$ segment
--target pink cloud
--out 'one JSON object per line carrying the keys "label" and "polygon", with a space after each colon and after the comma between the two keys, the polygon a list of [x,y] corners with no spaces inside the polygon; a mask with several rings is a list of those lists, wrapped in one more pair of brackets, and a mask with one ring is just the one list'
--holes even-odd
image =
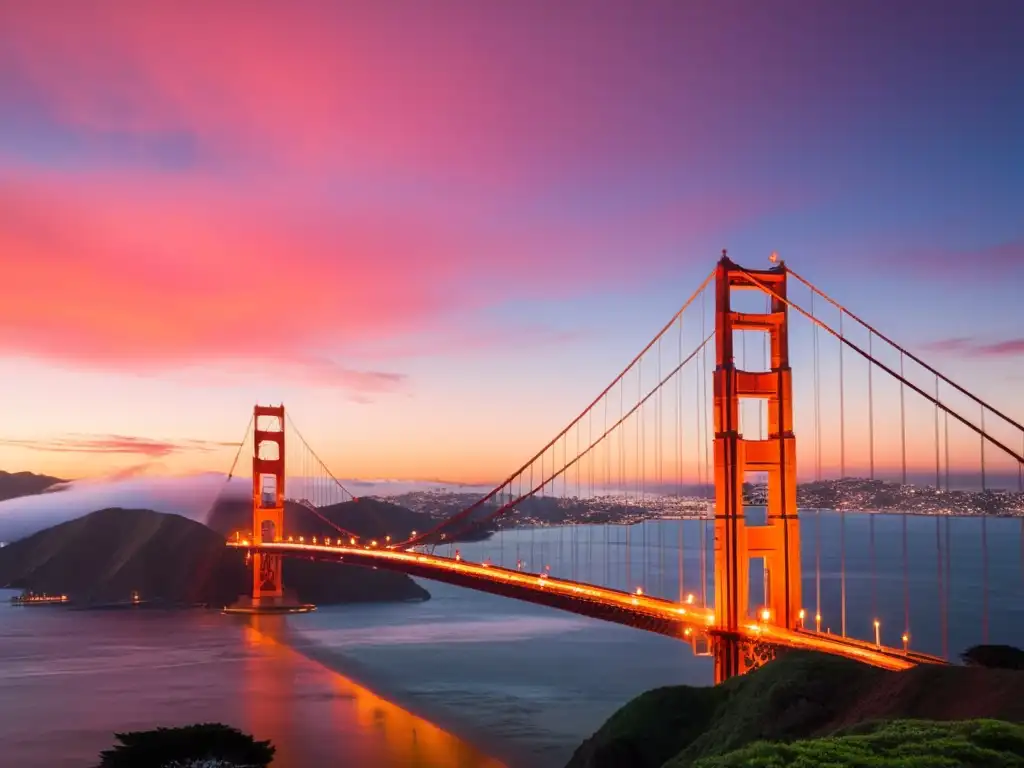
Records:
{"label": "pink cloud", "polygon": [[969,337],[954,337],[934,341],[924,345],[926,349],[936,352],[971,357],[1011,357],[1024,356],[1024,337],[992,342],[985,342]]}
{"label": "pink cloud", "polygon": [[73,435],[47,440],[26,440],[8,439],[0,440],[0,445],[15,447],[46,452],[104,454],[126,454],[139,455],[155,458],[165,457],[173,454],[191,452],[209,452],[237,446],[237,443],[196,440],[167,441],[134,436],[112,435],[80,436]]}
{"label": "pink cloud", "polygon": [[[335,208],[263,200],[205,179],[163,179],[155,189],[139,174],[37,174],[31,177],[0,178],[0,252],[4,253],[5,302],[0,303],[0,348],[10,353],[46,356],[94,366],[150,370],[215,360],[288,360],[280,374],[325,380],[360,391],[389,389],[401,382],[400,374],[338,367],[322,362],[314,352],[369,348],[428,330],[444,333],[447,318],[516,296],[548,298],[605,285],[647,280],[685,228],[706,232],[757,208],[733,203],[716,210],[711,202],[694,207],[689,216],[644,211],[596,233],[567,221],[528,231],[500,223],[484,229],[466,209],[448,211],[428,203],[392,212],[370,205]],[[611,255],[639,249],[649,255],[649,269]]]}
{"label": "pink cloud", "polygon": [[[687,259],[710,263],[715,254],[685,250],[735,225],[794,202],[785,190],[694,189],[649,200],[620,189],[607,213],[579,212],[619,174],[666,173],[665,160],[706,162],[717,131],[701,114],[704,102],[741,103],[719,83],[697,78],[682,91],[668,78],[652,77],[679,48],[661,34],[661,11],[639,20],[623,9],[595,21],[589,10],[563,11],[554,29],[542,4],[500,14],[467,2],[446,26],[416,2],[395,13],[371,3],[353,7],[317,2],[293,4],[286,13],[263,3],[153,5],[101,0],[97,3],[5,4],[0,9],[0,100],[29,111],[40,133],[80,153],[70,166],[9,150],[0,167],[0,248],[6,301],[0,303],[0,353],[41,356],[77,365],[150,372],[190,366],[242,371],[280,362],[274,374],[345,389],[359,397],[402,389],[402,372],[336,364],[356,351],[382,361],[382,349],[410,350],[425,332],[443,349],[475,349],[517,338],[528,344],[547,335],[539,329],[483,329],[466,338],[461,321],[487,305],[522,298],[557,298],[598,288],[638,285]],[[195,150],[173,171],[133,154],[136,149],[178,139]],[[630,45],[607,45],[624,34]]]}

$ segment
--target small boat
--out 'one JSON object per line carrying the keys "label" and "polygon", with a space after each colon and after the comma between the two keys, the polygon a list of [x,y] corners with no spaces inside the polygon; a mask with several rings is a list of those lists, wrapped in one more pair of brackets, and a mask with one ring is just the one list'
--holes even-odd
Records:
{"label": "small boat", "polygon": [[31,592],[26,592],[21,595],[10,598],[10,602],[14,605],[21,605],[25,606],[36,605],[51,605],[68,603],[69,599],[68,596],[63,594],[58,595],[38,594]]}

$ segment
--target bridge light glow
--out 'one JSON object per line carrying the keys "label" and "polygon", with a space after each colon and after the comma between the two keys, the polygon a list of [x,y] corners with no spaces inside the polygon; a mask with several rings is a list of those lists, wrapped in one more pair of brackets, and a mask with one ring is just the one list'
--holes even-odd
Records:
{"label": "bridge light glow", "polygon": [[880,638],[880,621],[876,618],[873,623],[874,624],[875,638],[875,643],[877,647],[881,647]]}
{"label": "bridge light glow", "polygon": [[643,595],[643,591],[642,587],[637,587],[636,590],[636,595],[641,596]]}
{"label": "bridge light glow", "polygon": [[761,620],[765,622],[769,621],[771,618],[771,612],[768,608],[764,608],[760,613]]}
{"label": "bridge light glow", "polygon": [[417,531],[413,530],[411,533],[411,537],[415,537],[417,535]]}
{"label": "bridge light glow", "polygon": [[378,542],[375,540],[371,540],[370,545],[371,547],[375,547],[378,546]]}
{"label": "bridge light glow", "polygon": [[356,539],[353,537],[351,537],[349,541],[350,545],[354,546],[356,543]]}
{"label": "bridge light glow", "polygon": [[689,604],[693,604],[695,601],[695,597],[693,593],[689,593],[686,597],[686,603]]}

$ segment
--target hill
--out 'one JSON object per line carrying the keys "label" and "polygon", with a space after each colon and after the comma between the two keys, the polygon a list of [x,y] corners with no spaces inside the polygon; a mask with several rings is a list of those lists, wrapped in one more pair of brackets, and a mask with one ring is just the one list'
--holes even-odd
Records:
{"label": "hill", "polygon": [[[203,525],[183,517],[146,510],[114,509],[101,510],[44,530],[0,549],[0,585],[43,592],[68,594],[76,602],[100,602],[126,600],[134,589],[145,599],[175,603],[206,603],[220,607],[251,590],[251,574],[240,552],[225,548],[222,536]],[[429,594],[406,576],[391,572],[300,560],[286,563],[286,584],[303,601],[320,604],[429,598]]]}
{"label": "hill", "polygon": [[786,760],[744,763],[730,754],[761,742],[789,742],[870,731],[866,723],[904,719],[943,721],[994,718],[1015,722],[1024,722],[1024,700],[1018,694],[1024,684],[1024,672],[953,666],[942,667],[922,666],[901,673],[881,670],[846,659],[808,652],[791,652],[755,671],[713,687],[668,686],[644,693],[623,707],[578,748],[566,768],[610,768],[627,765],[637,768],[682,768],[700,765],[790,765]]}
{"label": "hill", "polygon": [[[428,514],[414,511],[402,506],[374,498],[360,499],[318,508],[318,512],[336,525],[364,539],[383,539],[391,535],[395,540],[408,538],[412,531],[424,531],[437,524]],[[222,499],[215,506],[207,522],[209,527],[226,537],[230,536],[236,531],[249,532],[252,526],[252,514],[249,500]],[[304,506],[291,502],[285,502],[285,518],[286,532],[290,535],[335,537],[337,531]]]}
{"label": "hill", "polygon": [[0,501],[41,493],[56,484],[68,482],[59,478],[27,472],[8,473],[0,470]]}

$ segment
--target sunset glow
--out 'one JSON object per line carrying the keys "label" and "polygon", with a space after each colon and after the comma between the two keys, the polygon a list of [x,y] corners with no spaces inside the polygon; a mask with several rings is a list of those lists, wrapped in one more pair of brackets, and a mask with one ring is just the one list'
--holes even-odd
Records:
{"label": "sunset glow", "polygon": [[[724,247],[737,262],[766,269],[771,252],[976,394],[1018,420],[1024,419],[1024,143],[1022,24],[995,13],[1000,3],[895,6],[788,3],[791,13],[752,3],[628,3],[570,4],[448,2],[442,12],[421,3],[152,3],[67,1],[0,6],[0,396],[5,410],[0,467],[72,478],[227,471],[255,403],[281,403],[337,476],[485,483],[501,480],[557,432],[639,351],[709,272]],[[900,467],[899,388],[875,379],[874,444],[868,441],[866,366],[846,358],[845,423],[838,422],[838,346],[827,337],[820,341],[821,463],[833,475],[840,465],[842,427],[848,472]],[[801,477],[814,476],[812,331],[795,318],[791,347]],[[906,455],[913,472],[935,472],[935,410],[908,395]],[[956,431],[950,461],[971,469],[978,464],[978,440]],[[657,478],[655,467],[630,469]]]}

